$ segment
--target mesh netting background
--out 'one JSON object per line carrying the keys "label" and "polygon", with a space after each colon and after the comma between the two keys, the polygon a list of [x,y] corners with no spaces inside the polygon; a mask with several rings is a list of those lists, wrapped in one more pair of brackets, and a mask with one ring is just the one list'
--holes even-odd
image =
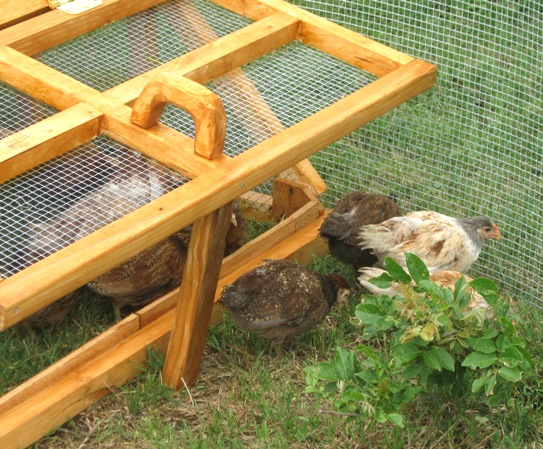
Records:
{"label": "mesh netting background", "polygon": [[312,158],[330,187],[324,198],[330,206],[344,190],[360,189],[393,194],[405,210],[433,209],[453,216],[489,215],[497,222],[505,237],[501,242],[488,243],[470,273],[489,276],[515,296],[543,307],[542,223],[543,147],[542,118],[543,108],[543,7],[539,1],[503,1],[387,0],[378,2],[369,0],[332,0],[304,2],[293,0],[298,5],[396,49],[437,65],[439,72],[435,87],[366,126]]}
{"label": "mesh netting background", "polygon": [[[536,1],[509,2],[501,1],[390,0],[379,2],[368,0],[338,0],[312,1],[292,0],[297,5],[401,51],[436,64],[440,72],[435,87],[313,156],[310,160],[330,187],[321,199],[330,208],[343,193],[357,189],[394,195],[405,211],[431,209],[454,216],[488,215],[495,219],[505,239],[488,243],[471,273],[491,277],[513,295],[543,307],[542,264],[541,190],[543,171],[543,140],[541,131],[543,64],[543,7]],[[181,9],[182,2],[169,2],[76,39],[36,56],[39,60],[95,88],[101,92],[188,52],[204,43],[248,25],[250,21],[204,0],[195,0],[196,8]],[[224,100],[228,119],[226,152],[233,156],[372,81],[374,77],[296,42],[243,67],[249,81],[248,88],[256,87],[272,113],[252,111],[245,106],[254,103],[254,96],[239,100],[240,85],[232,82],[228,75],[207,85]],[[10,89],[0,84],[0,124],[8,134],[33,122],[55,112],[31,101],[13,102]],[[169,106],[162,117],[166,124],[193,136],[193,123],[185,112]],[[190,28],[204,16],[210,26],[195,35]],[[248,127],[248,119],[259,118]],[[259,189],[268,193],[269,185]]]}

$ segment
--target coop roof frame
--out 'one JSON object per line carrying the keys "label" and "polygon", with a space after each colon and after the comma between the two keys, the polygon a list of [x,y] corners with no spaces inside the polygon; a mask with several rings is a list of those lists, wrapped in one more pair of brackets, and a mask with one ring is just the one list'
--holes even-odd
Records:
{"label": "coop roof frame", "polygon": [[[119,0],[105,0],[100,14],[95,10],[73,17],[54,10],[0,32],[0,68],[0,79],[16,88],[61,110],[71,117],[74,128],[84,131],[78,138],[59,148],[58,143],[66,139],[66,133],[42,133],[45,126],[52,129],[66,117],[60,113],[9,137],[0,142],[0,152],[11,176],[73,147],[73,143],[88,140],[101,132],[193,178],[190,182],[14,275],[0,283],[0,330],[11,326],[139,252],[224,205],[335,141],[432,86],[436,75],[436,66],[401,53],[279,0],[219,1],[213,2],[255,20],[252,24],[107,91],[101,93],[32,59],[28,56],[107,23],[159,3],[155,1],[130,2]],[[224,154],[210,161],[193,153],[194,140],[162,124],[146,130],[130,122],[131,104],[149,81],[159,73],[175,71],[194,81],[204,83],[296,39],[303,42],[379,76],[377,80],[306,119],[231,159]],[[44,39],[48,32],[53,38]]]}

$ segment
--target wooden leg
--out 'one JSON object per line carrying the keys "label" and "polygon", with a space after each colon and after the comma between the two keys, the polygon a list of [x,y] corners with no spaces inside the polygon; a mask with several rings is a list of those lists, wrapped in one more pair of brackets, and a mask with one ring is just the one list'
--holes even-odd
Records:
{"label": "wooden leg", "polygon": [[178,389],[185,385],[192,385],[195,381],[198,374],[208,328],[212,308],[224,252],[226,233],[231,220],[233,203],[230,203],[197,221],[193,227],[187,260],[179,293],[173,326],[168,346],[163,374],[163,381],[172,388]]}

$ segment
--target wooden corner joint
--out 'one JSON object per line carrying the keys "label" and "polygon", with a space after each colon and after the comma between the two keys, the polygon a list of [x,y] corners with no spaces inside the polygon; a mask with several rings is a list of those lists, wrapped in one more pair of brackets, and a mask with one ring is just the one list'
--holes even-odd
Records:
{"label": "wooden corner joint", "polygon": [[146,85],[134,104],[131,116],[131,122],[143,128],[148,128],[157,124],[167,103],[171,103],[190,114],[195,123],[195,153],[210,160],[214,159],[221,155],[224,147],[226,128],[226,116],[224,107],[219,97],[204,86],[179,74],[171,72],[166,72],[158,75]]}

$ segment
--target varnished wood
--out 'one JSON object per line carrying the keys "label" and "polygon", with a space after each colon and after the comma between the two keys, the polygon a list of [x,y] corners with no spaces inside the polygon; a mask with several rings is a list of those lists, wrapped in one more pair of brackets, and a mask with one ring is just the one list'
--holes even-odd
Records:
{"label": "varnished wood", "polygon": [[[386,112],[433,85],[436,73],[435,65],[416,60],[383,77],[295,125],[237,156],[222,163],[212,170],[143,207],[65,248],[5,280],[2,284],[4,298],[0,299],[0,329],[5,329],[108,270],[145,248],[154,244],[239,196],[336,140]],[[131,229],[128,237],[125,229]]]}
{"label": "varnished wood", "polygon": [[99,124],[102,113],[87,104],[81,103],[67,110],[54,115],[7,137],[0,141],[0,182],[4,182],[76,147],[90,140],[99,134]]}
{"label": "varnished wood", "polygon": [[211,311],[225,247],[225,238],[232,217],[233,203],[229,203],[216,211],[198,220],[193,227],[187,260],[180,288],[173,326],[162,376],[165,383],[173,388],[178,389],[185,385],[192,385],[197,377],[208,328]]}
{"label": "varnished wood", "polygon": [[50,10],[49,9],[47,0],[27,0],[23,1],[19,0],[3,0],[0,4],[0,30],[8,27]]}
{"label": "varnished wood", "polygon": [[274,181],[273,197],[272,214],[277,221],[288,217],[312,200],[317,199],[308,188],[301,184],[280,178],[276,178]]}
{"label": "varnished wood", "polygon": [[[106,332],[98,336],[0,399],[0,447],[8,449],[28,446],[102,397],[112,392],[113,388],[135,377],[146,366],[148,346],[163,352],[167,347],[173,321],[178,288],[147,308],[129,316]],[[239,268],[242,274],[260,263],[262,257],[275,259],[284,258],[306,265],[312,263],[314,250],[319,254],[319,239],[315,236],[322,219],[318,219],[283,239],[282,246],[275,245],[253,259],[246,260]],[[210,323],[215,324],[221,321],[223,309],[216,303],[211,313]],[[232,282],[237,273],[231,273],[227,276],[221,276],[215,298],[217,299],[223,286]],[[299,252],[304,248],[313,248],[303,254]],[[159,313],[152,308],[161,309]]]}
{"label": "varnished wood", "polygon": [[194,151],[207,159],[215,159],[221,155],[224,147],[226,128],[226,116],[223,104],[218,96],[205,87],[176,73],[169,72],[163,72],[151,81],[144,89],[134,104],[130,121],[144,129],[156,125],[162,114],[165,106],[170,103],[189,113],[195,122],[195,140]]}
{"label": "varnished wood", "polygon": [[[78,15],[67,14],[58,10],[49,11],[0,31],[0,47],[8,46],[28,55],[33,55],[112,22],[131,15],[161,3],[166,0],[140,0],[136,1],[128,0],[103,0],[103,5]],[[18,2],[24,4],[27,0]]]}

